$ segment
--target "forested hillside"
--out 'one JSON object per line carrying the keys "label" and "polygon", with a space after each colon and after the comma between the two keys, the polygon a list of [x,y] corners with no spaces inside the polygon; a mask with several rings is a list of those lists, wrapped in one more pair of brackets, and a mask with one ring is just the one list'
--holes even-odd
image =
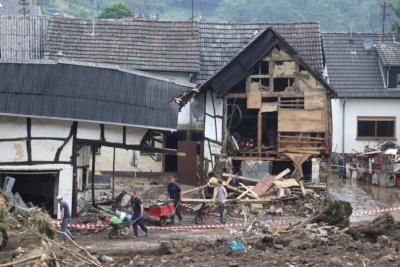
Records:
{"label": "forested hillside", "polygon": [[[306,21],[319,21],[323,31],[350,31],[351,27],[353,31],[380,31],[381,27],[383,0],[194,0],[194,16],[197,20],[230,22],[237,21],[241,22],[260,21],[283,22]],[[169,20],[189,20],[192,15],[192,0],[97,0],[98,11],[113,3],[120,2],[127,3],[135,15],[147,18]],[[65,15],[80,17],[91,17],[94,0],[39,0],[48,14]],[[387,11],[387,30],[391,26],[396,17],[388,6]],[[398,0],[389,0],[387,4],[400,2]]]}

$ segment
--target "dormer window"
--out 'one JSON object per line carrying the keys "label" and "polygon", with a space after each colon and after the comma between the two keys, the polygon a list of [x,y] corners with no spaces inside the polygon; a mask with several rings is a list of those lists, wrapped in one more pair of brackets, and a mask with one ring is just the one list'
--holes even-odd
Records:
{"label": "dormer window", "polygon": [[400,67],[391,67],[393,68],[389,69],[387,76],[388,82],[388,88],[396,89],[400,89]]}

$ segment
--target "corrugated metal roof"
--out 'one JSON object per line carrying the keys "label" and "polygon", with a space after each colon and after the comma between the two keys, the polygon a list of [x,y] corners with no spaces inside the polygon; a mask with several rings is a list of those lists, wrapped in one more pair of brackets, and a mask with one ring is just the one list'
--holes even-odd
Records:
{"label": "corrugated metal roof", "polygon": [[374,47],[368,51],[363,47],[363,43],[366,38],[372,38],[376,44],[381,36],[379,34],[371,33],[322,33],[324,51],[328,75],[330,84],[337,93],[339,97],[360,98],[383,98],[400,97],[400,90],[385,89],[383,80],[383,76],[379,64],[379,60],[377,52]]}
{"label": "corrugated metal roof", "polygon": [[166,129],[175,130],[177,125],[178,107],[173,103],[169,103],[175,96],[190,88],[189,85],[180,84],[138,72],[126,72],[118,69],[61,63],[47,63],[0,63],[0,109],[0,113],[57,118],[82,121],[90,121],[158,129]]}

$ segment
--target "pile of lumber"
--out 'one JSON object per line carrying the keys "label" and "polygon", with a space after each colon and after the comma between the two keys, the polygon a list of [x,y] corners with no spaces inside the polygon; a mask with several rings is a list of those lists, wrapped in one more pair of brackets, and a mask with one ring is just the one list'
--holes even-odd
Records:
{"label": "pile of lumber", "polygon": [[[314,192],[314,189],[304,187],[303,182],[300,182],[293,178],[286,178],[290,173],[290,169],[287,169],[274,176],[267,173],[262,179],[258,179],[225,173],[223,173],[223,183],[228,192],[229,192],[227,202],[243,204],[266,204],[277,199],[281,199],[293,197],[304,197],[309,193]],[[208,183],[202,186],[183,192],[183,197],[182,201],[185,203],[200,203],[213,202],[213,199],[188,198],[187,196],[191,193],[200,191],[208,187],[215,187],[217,184],[217,179],[214,177],[210,179]]]}

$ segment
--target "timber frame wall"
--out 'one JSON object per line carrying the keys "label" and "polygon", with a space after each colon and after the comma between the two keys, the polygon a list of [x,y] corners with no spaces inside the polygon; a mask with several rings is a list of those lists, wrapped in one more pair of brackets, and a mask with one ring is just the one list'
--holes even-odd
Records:
{"label": "timber frame wall", "polygon": [[[204,157],[210,161],[212,165],[209,170],[214,168],[217,163],[216,156],[221,153],[236,160],[293,161],[295,166],[299,169],[304,161],[313,157],[322,157],[330,154],[331,140],[331,112],[330,95],[321,83],[282,49],[277,46],[257,64],[252,74],[233,88],[222,98],[217,98],[211,90],[206,92]],[[239,140],[232,141],[231,133],[235,130],[229,127],[229,114],[232,110],[231,105],[241,102],[240,108],[244,111],[257,112],[257,133],[252,137],[256,140],[254,149],[242,150],[238,145]],[[276,123],[275,146],[266,146],[263,142],[263,137],[269,126],[263,122],[263,114],[274,112],[276,116]]]}
{"label": "timber frame wall", "polygon": [[144,139],[149,131],[148,129],[115,125],[108,125],[97,123],[58,120],[43,118],[11,116],[4,115],[0,117],[0,149],[2,153],[0,156],[0,167],[5,168],[9,167],[11,168],[25,166],[29,169],[29,166],[47,166],[68,166],[72,167],[72,177],[67,178],[72,180],[72,200],[71,198],[72,213],[75,215],[77,211],[77,198],[79,189],[84,190],[78,182],[83,180],[78,178],[78,168],[87,171],[89,167],[88,147],[92,147],[93,152],[97,148],[103,146],[133,150],[138,150],[143,152],[171,154],[176,155],[176,150],[150,147],[142,145]]}

